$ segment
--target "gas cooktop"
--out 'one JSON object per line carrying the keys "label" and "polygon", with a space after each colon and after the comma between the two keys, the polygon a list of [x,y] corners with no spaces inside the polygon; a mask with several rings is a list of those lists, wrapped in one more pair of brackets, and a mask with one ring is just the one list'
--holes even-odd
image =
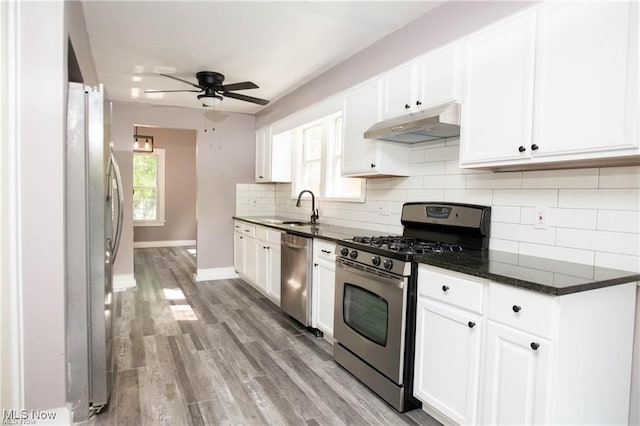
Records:
{"label": "gas cooktop", "polygon": [[356,236],[351,240],[364,247],[375,248],[396,253],[411,255],[415,254],[440,253],[445,251],[458,252],[463,250],[462,246],[455,244],[444,243],[417,239],[416,238],[399,236],[385,236],[363,237]]}

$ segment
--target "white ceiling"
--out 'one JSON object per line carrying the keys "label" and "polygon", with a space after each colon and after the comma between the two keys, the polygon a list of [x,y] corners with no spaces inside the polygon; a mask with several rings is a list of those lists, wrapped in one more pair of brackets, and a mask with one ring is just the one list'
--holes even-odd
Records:
{"label": "white ceiling", "polygon": [[[279,1],[104,1],[84,0],[83,7],[93,55],[99,79],[112,100],[118,100],[201,108],[195,93],[144,94],[144,90],[165,90],[194,89],[188,85],[154,74],[167,73],[196,83],[195,72],[205,70],[220,72],[226,76],[225,84],[251,80],[261,88],[238,92],[274,101],[442,3],[438,1]],[[235,112],[254,113],[265,107],[227,98],[215,109]]]}

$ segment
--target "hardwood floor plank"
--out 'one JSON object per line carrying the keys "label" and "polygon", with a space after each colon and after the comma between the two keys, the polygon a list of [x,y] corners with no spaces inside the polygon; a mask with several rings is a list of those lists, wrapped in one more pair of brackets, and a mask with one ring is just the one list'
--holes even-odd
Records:
{"label": "hardwood floor plank", "polygon": [[285,314],[270,299],[240,279],[234,279],[194,283],[195,259],[184,247],[166,248],[134,249],[137,288],[114,294],[114,325],[115,385],[109,405],[88,423],[94,425],[261,425],[265,424],[314,425],[440,425],[422,410],[399,414],[333,361],[331,344],[310,334],[302,325]]}
{"label": "hardwood floor plank", "polygon": [[141,419],[141,411],[139,394],[138,369],[131,369],[129,370],[118,372],[117,406],[116,421],[116,425],[129,425],[132,419]]}
{"label": "hardwood floor plank", "polygon": [[177,344],[175,336],[169,336],[167,339],[168,343],[177,372],[177,381],[187,402],[187,403],[196,402],[194,392],[186,371],[183,359]]}

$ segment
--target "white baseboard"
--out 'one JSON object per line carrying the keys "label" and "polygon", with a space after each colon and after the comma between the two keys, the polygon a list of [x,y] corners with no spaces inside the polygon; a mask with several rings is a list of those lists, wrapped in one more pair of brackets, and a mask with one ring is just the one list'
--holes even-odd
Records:
{"label": "white baseboard", "polygon": [[235,271],[234,267],[224,267],[222,268],[198,269],[193,277],[195,282],[201,281],[205,281],[226,279],[239,278],[239,276]]}
{"label": "white baseboard", "polygon": [[144,241],[134,242],[134,248],[145,248],[168,247],[196,246],[196,240],[169,240],[167,241]]}
{"label": "white baseboard", "polygon": [[114,274],[113,279],[113,291],[121,291],[136,287],[137,283],[133,273],[129,274]]}

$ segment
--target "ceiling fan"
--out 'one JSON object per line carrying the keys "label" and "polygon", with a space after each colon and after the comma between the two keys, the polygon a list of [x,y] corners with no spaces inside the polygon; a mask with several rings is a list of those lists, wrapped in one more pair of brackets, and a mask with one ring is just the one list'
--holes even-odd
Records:
{"label": "ceiling fan", "polygon": [[203,102],[203,106],[213,106],[220,102],[225,97],[236,99],[261,105],[267,105],[270,101],[233,92],[234,91],[260,88],[254,83],[249,81],[229,84],[222,84],[225,78],[223,74],[211,71],[201,71],[196,73],[197,84],[168,74],[159,74],[161,75],[190,85],[198,89],[196,90],[148,90],[143,93],[193,92],[200,93],[197,98]]}

